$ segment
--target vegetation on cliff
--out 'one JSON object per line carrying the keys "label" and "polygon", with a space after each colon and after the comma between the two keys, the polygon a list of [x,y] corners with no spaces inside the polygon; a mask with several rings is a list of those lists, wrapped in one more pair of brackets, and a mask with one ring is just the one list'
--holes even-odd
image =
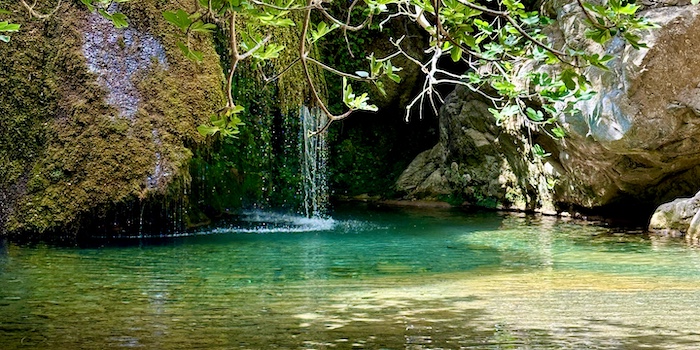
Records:
{"label": "vegetation on cliff", "polygon": [[[0,25],[3,55],[0,65],[0,90],[4,93],[2,129],[17,131],[2,133],[0,183],[4,204],[0,210],[0,221],[8,220],[9,230],[42,232],[73,225],[79,216],[95,214],[100,221],[113,207],[135,200],[145,204],[154,193],[185,193],[191,177],[187,168],[193,154],[189,146],[203,140],[194,130],[206,135],[221,134],[241,136],[241,140],[224,141],[231,153],[214,163],[229,162],[236,148],[257,147],[266,155],[282,150],[274,145],[273,123],[282,134],[293,130],[295,108],[304,103],[318,106],[328,114],[330,122],[341,120],[357,111],[377,109],[369,100],[369,91],[386,92],[388,82],[401,80],[395,63],[400,56],[426,75],[417,97],[407,102],[406,110],[422,114],[427,109],[436,110],[442,99],[438,86],[445,84],[462,85],[484,96],[492,106],[490,110],[498,125],[539,128],[555,138],[563,137],[566,130],[556,125],[554,104],[565,105],[564,112],[571,111],[576,101],[590,97],[587,78],[580,69],[590,64],[603,68],[609,57],[588,53],[582,45],[570,42],[554,48],[542,31],[552,21],[519,1],[506,0],[491,4],[465,0],[432,1],[378,0],[354,1],[334,13],[321,1],[281,3],[231,0],[201,1],[188,9],[157,1],[136,2],[101,0],[80,0],[115,26],[139,28],[162,43],[148,62],[136,61],[136,69],[123,77],[131,98],[136,94],[141,98],[138,107],[126,106],[114,94],[110,77],[102,77],[85,52],[86,33],[80,29],[87,23],[95,30],[95,15],[81,9],[82,4],[39,1],[30,6],[25,2],[4,5]],[[396,20],[417,23],[430,37],[421,57],[406,48],[406,36],[390,38],[394,52],[381,57],[375,52],[363,61],[365,69],[340,70],[321,61],[316,47],[333,31],[345,37],[370,26],[381,29]],[[636,47],[644,47],[636,32],[654,26],[636,15],[639,5],[610,1],[604,6],[576,2],[588,19],[588,38],[601,44],[616,36]],[[342,109],[333,110],[326,97],[321,70],[340,78],[338,100]],[[115,40],[111,48],[127,57],[133,49],[130,34],[111,32],[99,34]],[[558,72],[520,72],[518,63],[525,59],[564,67]],[[223,33],[221,53],[228,61],[224,80],[210,32]],[[275,194],[264,175],[242,187]],[[242,81],[251,76],[267,81],[277,80],[274,91],[263,91],[263,86]],[[280,170],[278,175],[292,182],[297,176],[290,161],[281,161],[289,171]],[[462,64],[457,72],[444,68],[446,58]],[[247,136],[238,133],[240,122],[254,124]],[[239,165],[221,168],[223,173],[242,173]],[[369,83],[372,89],[353,88],[352,81]],[[265,115],[278,113],[288,117],[263,121]],[[531,147],[537,157],[547,156],[541,147]],[[284,101],[271,109],[265,103],[275,99]],[[298,35],[293,31],[275,29],[298,25]],[[254,75],[239,74],[244,64]],[[252,90],[251,101],[246,107],[245,95]],[[255,165],[243,173],[256,173]],[[204,153],[197,156],[208,162]],[[113,6],[119,2],[119,13]]]}

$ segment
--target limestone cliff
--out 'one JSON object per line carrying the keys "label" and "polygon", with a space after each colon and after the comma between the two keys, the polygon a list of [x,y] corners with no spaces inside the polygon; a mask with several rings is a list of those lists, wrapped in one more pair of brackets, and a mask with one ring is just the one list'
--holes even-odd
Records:
{"label": "limestone cliff", "polygon": [[[615,56],[607,72],[593,67],[587,70],[597,94],[595,98],[580,104],[581,113],[574,115],[559,115],[560,121],[570,135],[562,142],[554,142],[532,130],[522,129],[514,134],[495,128],[478,97],[457,89],[441,111],[441,141],[433,150],[418,157],[398,182],[398,187],[410,197],[447,195],[467,197],[472,200],[491,198],[501,205],[522,208],[546,208],[550,203],[562,208],[607,208],[634,205],[640,210],[681,195],[693,195],[700,186],[700,149],[697,145],[700,137],[700,67],[696,62],[700,49],[700,9],[693,6],[672,6],[647,9],[641,14],[660,24],[660,28],[644,34],[642,41],[648,44],[649,48],[637,50],[616,39],[600,50]],[[580,11],[575,3],[549,2],[558,21],[550,31],[553,40],[574,42],[587,46]],[[542,165],[532,165],[525,141],[538,141],[550,155]]]}

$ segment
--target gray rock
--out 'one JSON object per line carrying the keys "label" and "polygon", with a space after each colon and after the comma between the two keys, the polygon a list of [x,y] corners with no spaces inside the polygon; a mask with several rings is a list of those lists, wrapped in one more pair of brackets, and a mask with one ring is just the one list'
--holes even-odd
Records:
{"label": "gray rock", "polygon": [[506,130],[498,126],[488,109],[489,105],[479,95],[459,86],[447,98],[440,112],[440,141],[435,147],[418,155],[398,179],[396,187],[410,199],[435,199],[449,195],[454,196],[453,200],[465,200],[469,203],[484,206],[514,208],[524,210],[544,209],[552,210],[553,206],[547,185],[547,173],[544,165],[533,158],[526,132],[519,130]]}
{"label": "gray rock", "polygon": [[[700,162],[700,149],[696,146],[700,136],[700,120],[697,112],[700,101],[700,69],[694,60],[700,53],[700,47],[690,44],[700,41],[700,10],[696,7],[672,7],[647,10],[644,14],[662,27],[644,34],[643,40],[650,48],[637,50],[615,38],[605,51],[616,58],[608,63],[609,70],[605,71],[592,67],[587,72],[598,94],[593,99],[579,104],[582,113],[560,116],[570,135],[566,143],[557,145],[551,152],[558,154],[565,172],[557,189],[557,201],[589,207],[595,207],[617,202],[622,196],[639,201],[658,204],[678,197],[695,193],[700,186],[700,178],[695,176]],[[581,29],[565,19],[572,17],[570,8],[562,6],[558,14],[564,37],[583,40]]]}
{"label": "gray rock", "polygon": [[680,198],[668,203],[663,204],[657,208],[651,218],[649,226],[649,230],[653,232],[674,235],[681,235],[686,234],[697,237],[700,227],[700,191],[693,198]]}

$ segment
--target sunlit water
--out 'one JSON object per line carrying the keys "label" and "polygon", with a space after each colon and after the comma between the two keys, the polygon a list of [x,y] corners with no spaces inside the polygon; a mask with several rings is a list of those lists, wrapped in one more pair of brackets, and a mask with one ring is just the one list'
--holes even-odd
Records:
{"label": "sunlit water", "polygon": [[289,216],[251,212],[244,216],[245,222],[233,223],[187,236],[164,239],[126,239],[80,249],[42,245],[0,244],[0,349],[99,349],[122,348],[159,349],[591,349],[687,349],[700,347],[700,252],[679,242],[637,234],[623,235],[598,226],[569,223],[550,218],[531,218],[491,213],[470,214],[456,211],[391,210],[380,212],[336,212],[330,220],[309,220]]}

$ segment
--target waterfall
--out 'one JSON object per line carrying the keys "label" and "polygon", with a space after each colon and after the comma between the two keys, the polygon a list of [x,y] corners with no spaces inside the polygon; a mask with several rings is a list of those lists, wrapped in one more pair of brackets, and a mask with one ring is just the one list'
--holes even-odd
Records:
{"label": "waterfall", "polygon": [[326,123],[327,117],[323,112],[316,108],[310,109],[303,105],[300,110],[301,126],[301,165],[303,177],[303,214],[310,218],[321,218],[326,216],[328,197],[327,172],[327,162],[328,154],[325,133],[313,136],[309,135],[320,128]]}

